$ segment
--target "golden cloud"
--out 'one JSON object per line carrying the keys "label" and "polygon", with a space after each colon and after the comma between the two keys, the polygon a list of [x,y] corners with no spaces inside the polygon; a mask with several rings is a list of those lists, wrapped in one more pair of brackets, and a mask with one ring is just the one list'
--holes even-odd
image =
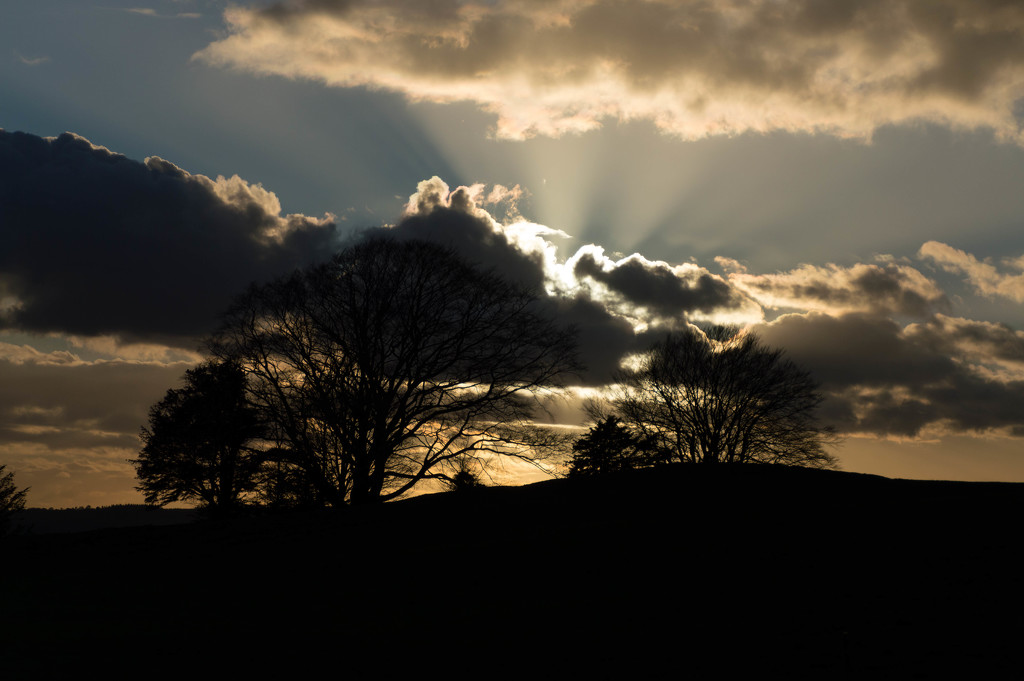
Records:
{"label": "golden cloud", "polygon": [[229,34],[194,55],[198,60],[264,74],[314,80],[330,86],[380,89],[402,93],[411,100],[439,102],[470,101],[497,115],[496,136],[513,139],[589,131],[608,121],[649,120],[664,132],[686,139],[751,131],[785,130],[868,139],[879,126],[924,120],[960,128],[991,128],[1001,139],[1024,143],[1014,104],[1024,97],[1024,4],[994,0],[869,0],[828,4],[811,0],[732,0],[623,2],[618,0],[498,0],[490,2],[395,0],[293,0],[261,9],[234,7],[224,12]]}
{"label": "golden cloud", "polygon": [[[772,274],[751,274],[744,271],[729,271],[728,278],[731,284],[767,307],[817,311],[835,315],[856,312],[926,317],[938,309],[946,309],[949,303],[945,294],[937,284],[912,267],[891,262],[879,264],[859,263],[846,268],[832,263],[825,266],[803,265],[788,272]],[[721,265],[730,266],[731,262],[722,260]]]}
{"label": "golden cloud", "polygon": [[919,251],[919,257],[931,260],[945,271],[962,274],[973,288],[982,295],[993,297],[1002,297],[1017,302],[1024,302],[1024,257],[1006,259],[1005,265],[1018,272],[1002,272],[994,265],[989,262],[982,261],[970,254],[938,241],[927,241]]}

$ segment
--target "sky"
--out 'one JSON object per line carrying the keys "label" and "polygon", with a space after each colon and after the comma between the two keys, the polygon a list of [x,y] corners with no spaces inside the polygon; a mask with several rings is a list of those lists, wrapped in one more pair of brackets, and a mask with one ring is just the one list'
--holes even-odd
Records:
{"label": "sky", "polygon": [[[820,415],[845,436],[836,454],[845,470],[909,478],[1024,481],[1024,11],[1016,0],[643,0],[296,0],[287,2],[198,0],[15,0],[0,7],[0,461],[29,492],[28,505],[58,507],[139,502],[131,459],[149,408],[201,358],[200,345],[232,298],[248,286],[325,259],[363,231],[379,227],[455,246],[476,262],[534,286],[581,330],[581,351],[588,367],[574,395],[605,385],[620,358],[689,323],[740,323],[815,375],[826,398]],[[555,411],[556,421],[582,424],[572,398]]]}

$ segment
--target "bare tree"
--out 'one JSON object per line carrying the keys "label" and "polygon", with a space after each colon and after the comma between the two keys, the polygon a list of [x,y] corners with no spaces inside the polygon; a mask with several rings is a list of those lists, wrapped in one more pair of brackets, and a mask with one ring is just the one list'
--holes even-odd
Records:
{"label": "bare tree", "polygon": [[632,369],[621,371],[616,379],[620,391],[612,402],[614,409],[632,429],[654,439],[679,460],[699,463],[736,462],[778,463],[823,468],[836,468],[836,460],[825,448],[837,440],[831,430],[817,425],[816,410],[822,400],[812,377],[783,356],[781,351],[765,347],[754,334],[737,334],[733,328],[717,327],[705,333],[693,328],[689,333],[672,333],[641,357]]}
{"label": "bare tree", "polygon": [[232,305],[210,347],[215,355],[239,361],[249,375],[249,398],[274,428],[273,437],[334,505],[373,502],[398,496],[425,479],[450,479],[451,463],[471,457],[482,463],[491,455],[508,455],[534,460],[556,441],[541,429],[530,427],[540,397],[576,369],[575,334],[540,312],[533,293],[469,265],[450,250],[432,243],[376,238],[348,247],[327,263],[262,286],[253,286]]}

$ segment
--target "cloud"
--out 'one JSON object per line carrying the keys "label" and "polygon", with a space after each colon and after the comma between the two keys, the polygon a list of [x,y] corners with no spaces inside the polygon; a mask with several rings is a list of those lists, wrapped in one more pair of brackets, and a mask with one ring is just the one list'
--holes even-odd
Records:
{"label": "cloud", "polygon": [[564,296],[559,295],[543,299],[541,305],[547,307],[550,315],[565,325],[575,327],[578,333],[579,354],[584,370],[575,382],[585,386],[603,386],[611,382],[614,373],[625,356],[642,351],[650,347],[662,331],[648,329],[638,332],[631,321],[615,313],[604,304],[583,295]]}
{"label": "cloud", "polygon": [[294,0],[260,8],[232,7],[224,12],[229,34],[194,55],[207,63],[293,78],[311,79],[335,87],[362,87],[400,92],[413,101],[469,101],[497,115],[496,136],[513,139],[589,131],[611,120],[648,119],[666,133],[688,139],[750,131],[786,130],[868,139],[879,126],[924,120],[960,128],[992,128],[1001,139],[1024,142],[1013,104],[1024,95],[1024,6],[1005,0],[873,0],[823,3],[816,0],[707,0],[698,2],[595,0],[501,0],[470,2],[455,0]]}
{"label": "cloud", "polygon": [[584,245],[566,260],[559,259],[556,241],[572,238],[566,232],[526,221],[514,209],[506,221],[500,222],[483,206],[506,203],[521,196],[522,190],[498,185],[489,191],[481,184],[452,188],[436,176],[420,183],[406,205],[402,219],[390,228],[393,234],[437,241],[454,246],[472,261],[495,270],[524,284],[567,299],[585,297],[638,325],[683,323],[686,319],[733,315],[743,317],[748,321],[761,318],[760,307],[725,280],[692,263],[676,265],[647,259],[638,253],[616,261],[605,255],[601,246]]}
{"label": "cloud", "polygon": [[760,308],[723,279],[692,263],[673,266],[663,261],[652,261],[637,253],[616,261],[606,256],[603,249],[597,246],[584,246],[567,263],[567,267],[581,284],[591,290],[593,296],[600,299],[612,298],[611,304],[626,308],[622,312],[637,318],[681,322],[689,319],[734,313],[758,320],[762,317]]}
{"label": "cloud", "polygon": [[889,262],[881,264],[858,264],[848,267],[829,264],[825,266],[803,265],[789,272],[773,274],[750,274],[744,271],[733,271],[728,274],[729,282],[765,306],[775,308],[821,311],[836,315],[851,312],[860,312],[925,317],[935,311],[949,309],[949,300],[937,284],[912,267]]}
{"label": "cloud", "polygon": [[138,429],[145,423],[149,407],[159,399],[167,389],[179,383],[190,362],[161,363],[157,362],[111,361],[86,362],[62,353],[41,353],[26,345],[16,350],[8,344],[0,344],[0,446],[34,444],[56,452],[71,447],[103,446],[138,449]]}
{"label": "cloud", "polygon": [[23,64],[29,66],[35,66],[50,62],[51,58],[48,56],[30,57],[23,55],[16,51],[15,50],[15,55],[18,61]]}
{"label": "cloud", "polygon": [[982,295],[1005,298],[1019,303],[1024,301],[1024,256],[1006,260],[1005,264],[1017,273],[1002,273],[991,263],[979,261],[975,256],[937,241],[927,241],[918,252],[920,258],[933,261],[945,271],[965,275],[967,281]]}
{"label": "cloud", "polygon": [[160,18],[184,18],[191,19],[200,18],[201,14],[193,12],[186,12],[171,14],[161,14],[152,8],[124,8],[123,11],[142,15]]}
{"label": "cloud", "polygon": [[[437,176],[418,184],[416,192],[410,196],[399,222],[387,228],[390,234],[398,237],[430,240],[456,249],[471,262],[540,292],[544,292],[546,273],[555,261],[555,247],[547,237],[566,237],[565,233],[521,220],[502,224],[480,205],[488,200],[484,185],[460,186],[453,190]],[[498,204],[504,199],[502,187],[497,196],[492,189],[490,195],[498,197]]]}
{"label": "cloud", "polygon": [[28,500],[32,506],[64,506],[80,504],[141,503],[141,496],[134,492],[134,471],[128,461],[140,451],[139,428],[146,423],[148,410],[169,388],[178,386],[185,371],[193,365],[192,361],[167,361],[85,360],[67,351],[44,352],[26,344],[0,343],[0,460],[17,470],[22,484],[33,487]]}
{"label": "cloud", "polygon": [[455,249],[470,262],[532,289],[539,294],[538,304],[550,315],[578,329],[581,359],[586,369],[578,379],[585,385],[599,385],[607,382],[625,354],[638,351],[650,344],[650,337],[635,332],[631,321],[616,313],[603,302],[593,299],[585,290],[561,291],[566,265],[558,259],[556,246],[551,240],[569,238],[564,232],[523,220],[515,210],[508,222],[499,222],[482,205],[506,204],[522,195],[522,189],[497,186],[489,191],[481,184],[452,188],[436,176],[418,184],[417,191],[409,197],[401,219],[394,225],[364,233],[368,235],[384,231],[394,237],[434,241]]}
{"label": "cloud", "polygon": [[42,352],[28,345],[18,345],[4,342],[0,342],[0,361],[18,365],[29,363],[37,365],[67,365],[80,363],[81,359],[76,355],[67,351]]}
{"label": "cloud", "polygon": [[144,341],[194,348],[197,337],[211,331],[229,300],[253,281],[267,279],[329,256],[337,247],[338,233],[331,215],[320,218],[281,214],[280,202],[272,192],[242,179],[194,175],[157,156],[137,162],[68,132],[53,139],[0,131],[0,263],[0,328],[83,336],[111,336],[121,343]]}
{"label": "cloud", "polygon": [[136,483],[135,470],[127,460],[137,454],[137,447],[125,448],[107,446],[75,447],[64,449],[57,454],[43,446],[23,443],[10,447],[0,444],[0,460],[7,462],[10,470],[16,470],[19,484],[31,488],[27,500],[28,506],[64,508],[89,505],[96,506],[143,502],[142,495],[134,490]]}
{"label": "cloud", "polygon": [[[925,324],[902,326],[887,318],[872,315],[850,314],[835,317],[819,313],[785,315],[770,323],[754,328],[768,345],[785,348],[788,356],[819,379],[827,399],[823,407],[823,418],[845,432],[911,438],[930,433],[978,433],[997,431],[1024,434],[1024,382],[1019,363],[1024,357],[1024,335],[998,325],[939,316]],[[990,367],[1016,363],[1017,371],[993,372]]]}
{"label": "cloud", "polygon": [[[48,139],[0,131],[0,319],[6,328],[60,335],[67,349],[43,352],[29,345],[0,342],[0,447],[44,447],[57,452],[85,446],[129,450],[147,409],[198,357],[182,351],[211,329],[227,302],[250,282],[269,279],[328,256],[341,244],[334,220],[283,214],[275,193],[240,178],[196,176],[157,156],[136,162],[70,134]],[[767,344],[782,348],[823,383],[826,418],[846,432],[914,438],[941,429],[951,432],[1003,431],[1024,434],[1024,369],[1024,334],[1003,325],[944,315],[949,303],[937,284],[909,265],[892,259],[846,267],[804,265],[788,272],[757,275],[730,258],[715,259],[727,274],[715,275],[694,262],[674,264],[636,254],[612,259],[597,245],[585,244],[564,258],[557,247],[569,234],[525,220],[515,207],[523,189],[474,185],[452,188],[437,176],[419,183],[396,224],[363,232],[432,240],[455,248],[467,259],[536,290],[547,313],[580,329],[581,355],[588,368],[581,385],[604,386],[625,355],[643,350],[665,330],[701,320],[753,322]],[[927,242],[919,255],[966,276],[975,286],[1016,300],[1015,277],[943,244]],[[761,305],[800,312],[765,323]],[[900,324],[891,317],[914,318],[914,324]]]}
{"label": "cloud", "polygon": [[1024,332],[1015,330],[1004,324],[937,315],[923,323],[909,325],[905,330],[905,334],[920,346],[925,347],[930,351],[943,354],[969,366],[977,373],[1003,381],[1024,380]]}
{"label": "cloud", "polygon": [[[981,428],[985,420],[961,415],[954,398],[943,395],[942,386],[959,385],[973,392],[979,404],[990,394],[1004,400],[1014,382],[1024,379],[1024,334],[999,324],[946,316],[951,303],[938,284],[911,266],[886,256],[871,264],[804,266],[778,274],[755,274],[728,257],[715,260],[728,274],[719,276],[694,263],[671,264],[638,254],[612,259],[598,245],[588,244],[562,260],[553,241],[570,238],[568,234],[514,217],[502,223],[488,212],[488,197],[503,195],[480,184],[453,188],[435,176],[418,184],[397,224],[386,228],[393,236],[434,240],[455,248],[472,261],[549,295],[541,301],[556,317],[579,328],[587,371],[582,383],[595,386],[606,383],[625,355],[644,350],[664,331],[700,321],[752,323],[770,345],[786,348],[822,382],[831,396],[829,407],[835,420],[849,431],[915,436],[928,427]],[[799,311],[765,324],[762,306]],[[1008,417],[1003,425],[1015,428],[1016,421]],[[919,320],[910,325],[893,317]]]}

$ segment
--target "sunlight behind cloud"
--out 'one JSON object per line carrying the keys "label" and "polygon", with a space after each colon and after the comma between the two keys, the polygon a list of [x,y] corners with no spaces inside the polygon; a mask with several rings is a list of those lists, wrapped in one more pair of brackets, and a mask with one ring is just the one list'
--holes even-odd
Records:
{"label": "sunlight behind cloud", "polygon": [[[608,312],[626,320],[639,332],[652,328],[676,328],[690,319],[717,323],[753,323],[763,319],[760,307],[752,299],[733,287],[723,278],[694,263],[671,264],[658,260],[650,260],[638,253],[616,260],[605,255],[603,248],[594,244],[585,244],[567,258],[560,257],[555,241],[570,237],[563,231],[527,221],[516,213],[507,222],[500,222],[483,205],[493,198],[507,196],[510,190],[500,186],[488,191],[482,183],[452,188],[437,176],[421,182],[406,204],[403,219],[409,234],[421,238],[454,239],[457,232],[442,230],[432,235],[424,229],[438,229],[438,222],[458,222],[458,215],[468,216],[489,234],[472,237],[483,245],[493,241],[492,235],[531,265],[526,265],[521,274],[537,269],[525,279],[542,282],[548,294],[556,299],[588,299]],[[415,226],[418,220],[435,220],[433,227]]]}
{"label": "sunlight behind cloud", "polygon": [[414,101],[451,102],[468,101],[497,116],[494,135],[510,139],[585,133],[609,121],[649,120],[666,134],[690,140],[709,136],[771,131],[810,132],[868,140],[879,126],[923,120],[965,129],[990,128],[1003,139],[1024,142],[1014,114],[1014,102],[1024,94],[1024,9],[1010,4],[993,13],[987,4],[960,0],[896,0],[887,3],[825,4],[809,1],[680,3],[663,0],[626,4],[609,0],[577,0],[552,3],[525,3],[509,0],[487,3],[449,1],[425,4],[411,0],[328,2],[288,2],[261,9],[233,7],[224,12],[230,34],[195,54],[196,59],[259,73],[314,80],[335,87],[361,87],[399,92]]}

